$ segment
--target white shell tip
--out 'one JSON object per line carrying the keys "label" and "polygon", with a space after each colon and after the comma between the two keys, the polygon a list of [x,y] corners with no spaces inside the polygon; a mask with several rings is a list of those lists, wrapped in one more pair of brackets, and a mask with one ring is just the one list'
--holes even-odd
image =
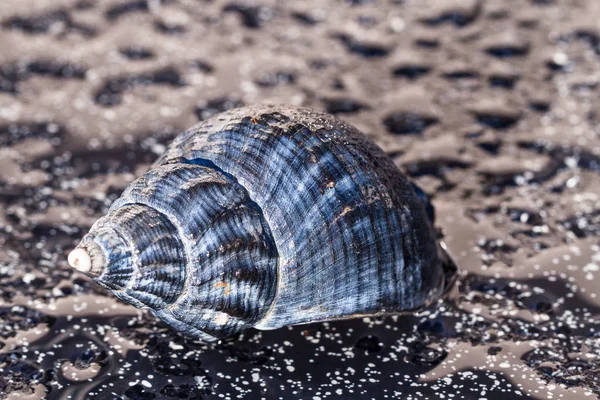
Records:
{"label": "white shell tip", "polygon": [[90,271],[92,266],[91,258],[88,252],[83,248],[76,248],[69,254],[68,258],[68,262],[71,267],[81,272],[85,273]]}

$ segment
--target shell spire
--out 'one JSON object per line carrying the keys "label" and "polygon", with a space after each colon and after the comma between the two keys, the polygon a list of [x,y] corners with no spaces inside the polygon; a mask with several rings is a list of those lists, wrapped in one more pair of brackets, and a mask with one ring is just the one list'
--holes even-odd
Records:
{"label": "shell spire", "polygon": [[[277,252],[274,241],[260,209],[249,197],[247,192],[231,176],[208,166],[181,164],[170,164],[156,167],[132,184],[112,206],[107,215],[98,220],[70,256],[71,265],[134,306],[147,309],[169,324],[194,336],[209,340],[229,335],[253,325],[261,319],[273,301],[277,285]],[[95,267],[87,269],[88,260]]]}
{"label": "shell spire", "polygon": [[69,256],[69,261],[72,267],[92,278],[100,285],[110,290],[119,297],[138,307],[157,308],[163,307],[171,303],[182,289],[185,273],[182,263],[185,258],[183,246],[177,238],[176,231],[171,223],[152,208],[139,205],[130,205],[110,212],[104,217],[97,221],[75,250]]}

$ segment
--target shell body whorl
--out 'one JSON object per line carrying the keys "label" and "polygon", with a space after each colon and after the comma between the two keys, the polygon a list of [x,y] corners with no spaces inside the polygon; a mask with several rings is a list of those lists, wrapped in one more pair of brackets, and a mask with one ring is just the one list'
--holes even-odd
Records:
{"label": "shell body whorl", "polygon": [[261,106],[235,109],[207,120],[180,134],[147,174],[133,183],[112,206],[108,214],[96,223],[81,245],[92,240],[104,253],[106,268],[100,275],[89,273],[96,281],[136,306],[149,308],[152,313],[184,333],[206,339],[225,336],[249,327],[275,329],[286,325],[359,316],[384,314],[418,309],[438,298],[447,283],[448,275],[431,221],[427,217],[426,204],[382,150],[351,126],[314,110],[281,106]]}

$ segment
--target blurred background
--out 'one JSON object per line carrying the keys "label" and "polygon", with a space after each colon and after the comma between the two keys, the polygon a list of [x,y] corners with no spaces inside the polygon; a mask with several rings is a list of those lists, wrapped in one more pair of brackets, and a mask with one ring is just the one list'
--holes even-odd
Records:
{"label": "blurred background", "polygon": [[[0,399],[28,398],[169,399],[315,399],[509,399],[588,399],[600,396],[600,243],[600,2],[593,0],[349,0],[310,1],[110,0],[3,0],[0,4]],[[136,176],[142,174],[177,133],[219,112],[245,104],[284,103],[323,109],[356,126],[380,145],[406,174],[432,196],[437,213],[437,224],[463,275],[457,292],[437,308],[416,315],[315,324],[267,332],[252,331],[213,345],[185,339],[144,313],[115,299],[67,266],[66,253]]]}

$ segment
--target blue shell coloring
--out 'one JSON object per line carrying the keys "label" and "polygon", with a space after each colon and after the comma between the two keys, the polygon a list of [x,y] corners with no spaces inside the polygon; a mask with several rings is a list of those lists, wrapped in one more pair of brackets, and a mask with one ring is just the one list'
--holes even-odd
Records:
{"label": "blue shell coloring", "polygon": [[382,150],[354,128],[330,116],[311,109],[280,106],[254,106],[235,109],[212,117],[179,135],[149,171],[130,185],[102,219],[96,222],[81,244],[101,266],[87,273],[93,280],[136,307],[145,308],[184,334],[206,340],[224,337],[248,328],[273,329],[292,324],[404,312],[419,309],[438,299],[453,279],[455,268],[437,243],[430,209],[424,196],[401,173]]}

